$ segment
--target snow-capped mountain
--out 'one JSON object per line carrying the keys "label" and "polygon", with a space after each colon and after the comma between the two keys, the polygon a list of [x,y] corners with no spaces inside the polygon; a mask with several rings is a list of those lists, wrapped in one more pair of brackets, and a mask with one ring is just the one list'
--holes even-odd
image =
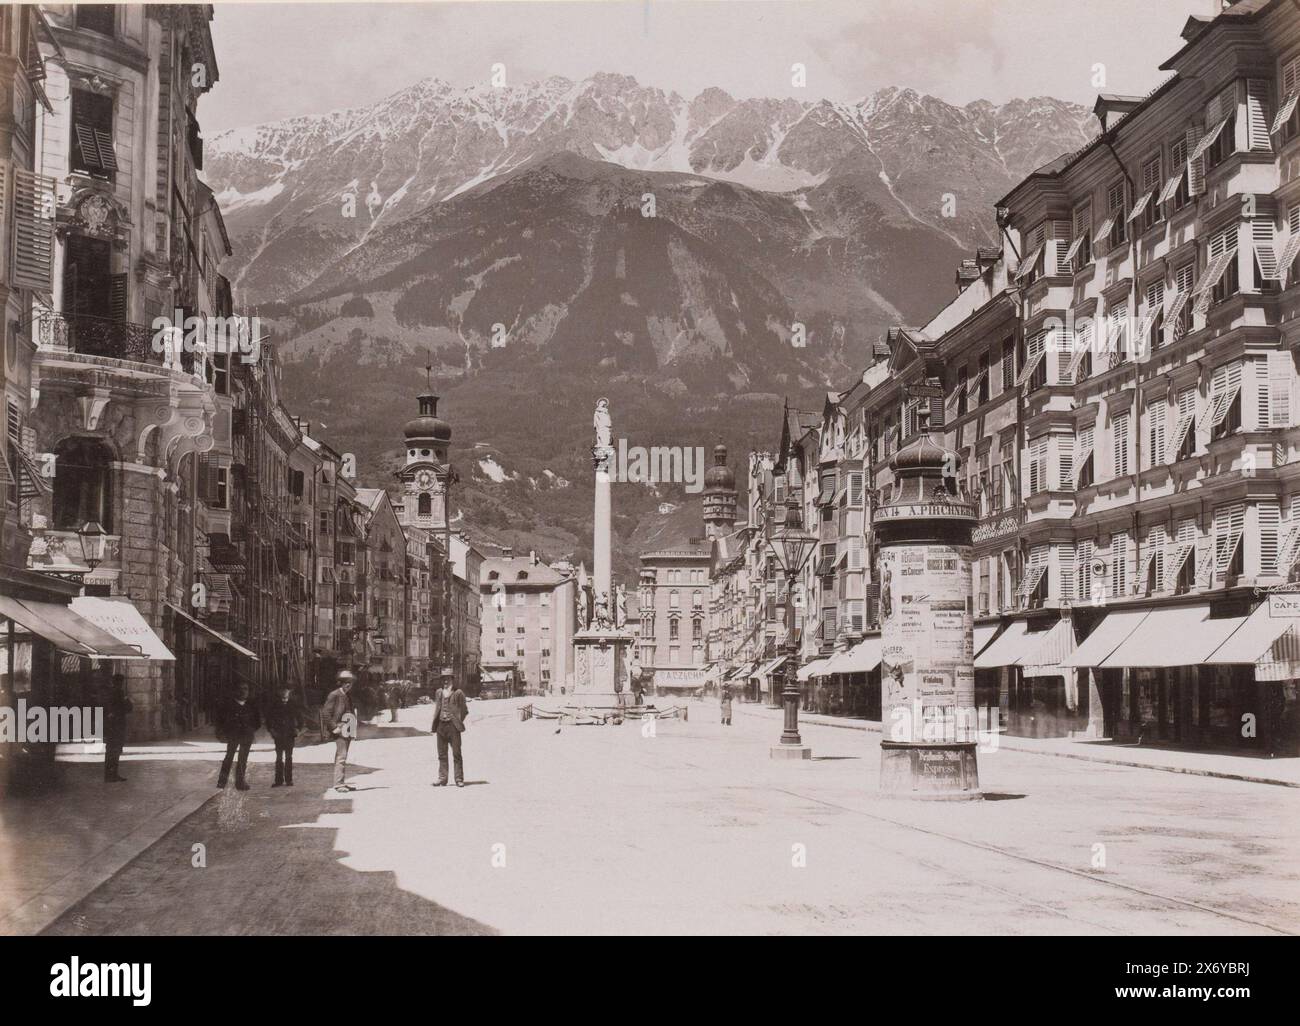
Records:
{"label": "snow-capped mountain", "polygon": [[[457,88],[429,78],[367,107],[297,118],[221,133],[207,147],[207,172],[238,248],[229,272],[241,296],[262,302],[309,285],[323,258],[334,259],[378,230],[562,150],[637,171],[686,173],[797,197],[839,176],[874,175],[885,188],[887,207],[965,247],[991,240],[991,201],[1031,169],[1085,142],[1092,129],[1086,109],[1041,96],[996,106],[982,101],[960,108],[910,90],[885,89],[856,103],[735,98],[714,87],[689,100],[616,74],[599,74],[578,83],[557,77],[521,86]],[[956,216],[944,216],[944,199],[955,199]]]}

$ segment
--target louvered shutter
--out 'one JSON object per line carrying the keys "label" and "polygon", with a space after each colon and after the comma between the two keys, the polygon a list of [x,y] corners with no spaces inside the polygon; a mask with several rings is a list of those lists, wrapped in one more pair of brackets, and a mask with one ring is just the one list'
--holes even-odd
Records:
{"label": "louvered shutter", "polygon": [[1254,151],[1271,151],[1270,125],[1271,93],[1268,81],[1264,79],[1247,79],[1248,148]]}
{"label": "louvered shutter", "polygon": [[1260,574],[1277,575],[1280,550],[1280,507],[1276,501],[1260,501],[1257,506],[1257,512],[1259,532],[1259,546]]}
{"label": "louvered shutter", "polygon": [[1059,487],[1063,490],[1068,490],[1073,486],[1074,478],[1074,450],[1075,440],[1072,435],[1062,435],[1057,438],[1059,469]]}
{"label": "louvered shutter", "polygon": [[117,322],[126,322],[128,309],[127,296],[127,273],[110,275],[109,284],[109,307],[110,317]]}
{"label": "louvered shutter", "polygon": [[101,168],[108,172],[114,172],[118,170],[118,164],[116,160],[112,136],[96,126],[94,133]]}
{"label": "louvered shutter", "polygon": [[1128,433],[1129,415],[1126,411],[1115,415],[1112,419],[1113,460],[1112,465],[1113,477],[1123,477],[1129,474],[1129,442]]}
{"label": "louvered shutter", "polygon": [[1091,538],[1077,542],[1075,556],[1076,584],[1076,597],[1080,600],[1091,600],[1092,581],[1093,544]]}
{"label": "louvered shutter", "polygon": [[1193,156],[1200,141],[1201,133],[1199,126],[1189,125],[1186,132],[1186,147],[1189,154],[1187,163],[1188,185],[1188,192],[1190,196],[1195,197],[1199,196],[1205,192],[1204,168],[1202,159],[1199,155]]}
{"label": "louvered shutter", "polygon": [[1075,553],[1072,545],[1067,544],[1058,546],[1057,551],[1059,574],[1058,598],[1067,600],[1073,597],[1075,590]]}
{"label": "louvered shutter", "polygon": [[1128,585],[1129,535],[1123,531],[1112,536],[1111,588],[1112,594],[1116,597],[1122,597],[1128,593]]}
{"label": "louvered shutter", "polygon": [[55,214],[55,179],[19,168],[13,168],[13,249],[10,276],[12,286],[46,292],[52,290]]}
{"label": "louvered shutter", "polygon": [[1276,281],[1280,279],[1281,272],[1275,245],[1275,231],[1273,221],[1264,219],[1256,219],[1251,222],[1251,237],[1256,269],[1261,284],[1266,281]]}
{"label": "louvered shutter", "polygon": [[1165,462],[1166,452],[1167,402],[1163,399],[1159,399],[1147,404],[1148,436],[1148,450],[1149,466],[1158,466]]}
{"label": "louvered shutter", "polygon": [[1052,273],[1056,275],[1069,275],[1071,271],[1070,261],[1067,256],[1071,249],[1071,223],[1067,220],[1056,220],[1051,222],[1052,244],[1052,252],[1049,264],[1053,269]]}
{"label": "louvered shutter", "polygon": [[1280,428],[1292,426],[1292,384],[1295,374],[1292,357],[1288,351],[1267,353],[1267,366],[1268,418],[1266,426],[1270,428]]}
{"label": "louvered shutter", "polygon": [[[1177,399],[1178,416],[1168,450],[1167,463],[1173,463],[1177,461],[1183,448],[1184,442],[1195,421],[1196,389],[1190,386],[1178,392]],[[1193,443],[1192,449],[1196,448]]]}

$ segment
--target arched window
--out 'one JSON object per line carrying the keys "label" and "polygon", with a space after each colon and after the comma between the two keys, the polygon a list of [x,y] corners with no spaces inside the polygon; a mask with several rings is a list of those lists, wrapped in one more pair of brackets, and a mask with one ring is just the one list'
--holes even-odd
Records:
{"label": "arched window", "polygon": [[421,517],[427,517],[432,516],[432,499],[430,493],[423,492],[418,495],[418,515]]}
{"label": "arched window", "polygon": [[670,592],[670,608],[679,608],[679,592],[675,589]]}
{"label": "arched window", "polygon": [[56,445],[53,486],[53,525],[56,530],[77,530],[88,521],[97,521],[106,533],[113,533],[112,470],[113,453],[103,442],[93,438],[76,437],[65,439]]}

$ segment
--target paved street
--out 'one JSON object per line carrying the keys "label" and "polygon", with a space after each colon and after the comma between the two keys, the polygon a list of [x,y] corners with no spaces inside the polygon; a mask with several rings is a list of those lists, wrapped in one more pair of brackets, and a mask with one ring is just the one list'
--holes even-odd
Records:
{"label": "paved street", "polygon": [[[404,709],[401,725],[381,728],[353,745],[355,793],[328,793],[328,747],[301,749],[297,788],[270,790],[269,753],[256,753],[252,792],[228,791],[209,802],[51,925],[50,933],[805,933],[1271,933],[1300,930],[1300,794],[1295,789],[1005,751],[980,755],[984,802],[929,804],[877,798],[878,734],[819,726],[804,730],[815,760],[804,764],[771,763],[766,749],[780,731],[770,718],[740,706],[735,727],[720,726],[712,704],[691,703],[689,722],[665,721],[647,738],[640,725],[561,727],[548,720],[519,721],[512,701],[471,703],[466,789],[434,789],[435,751],[426,708]],[[191,866],[195,844],[206,846],[206,868]]]}

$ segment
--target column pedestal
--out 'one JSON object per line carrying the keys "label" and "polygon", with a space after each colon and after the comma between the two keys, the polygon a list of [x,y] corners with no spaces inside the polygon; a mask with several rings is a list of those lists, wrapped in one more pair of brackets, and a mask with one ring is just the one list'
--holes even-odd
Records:
{"label": "column pedestal", "polygon": [[631,635],[619,629],[589,628],[576,633],[574,637],[574,684],[572,692],[572,701],[574,705],[595,709],[623,708],[635,703],[628,686],[629,658],[633,639]]}

